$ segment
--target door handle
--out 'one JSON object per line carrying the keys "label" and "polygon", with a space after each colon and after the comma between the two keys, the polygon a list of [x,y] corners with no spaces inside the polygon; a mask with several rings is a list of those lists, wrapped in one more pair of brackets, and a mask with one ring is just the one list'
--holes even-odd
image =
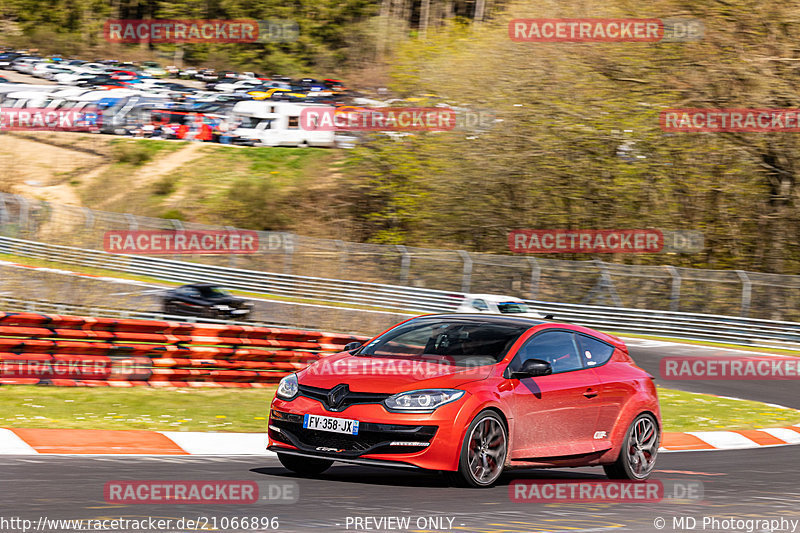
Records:
{"label": "door handle", "polygon": [[586,390],[583,394],[585,397],[590,399],[595,397],[598,396],[598,392],[591,388]]}

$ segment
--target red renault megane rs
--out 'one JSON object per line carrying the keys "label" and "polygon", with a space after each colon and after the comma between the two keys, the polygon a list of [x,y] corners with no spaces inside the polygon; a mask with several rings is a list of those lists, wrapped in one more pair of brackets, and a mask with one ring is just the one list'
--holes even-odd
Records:
{"label": "red renault megane rs", "polygon": [[491,486],[506,468],[602,466],[609,478],[646,480],[654,466],[660,441],[661,424],[658,400],[652,376],[635,365],[621,339],[586,328],[519,317],[457,314],[421,316],[402,323],[359,346],[348,345],[348,351],[322,358],[311,366],[281,380],[271,407],[268,430],[269,446],[286,468],[304,475],[317,475],[338,461],[370,465],[428,469],[444,472],[454,483],[476,487]]}

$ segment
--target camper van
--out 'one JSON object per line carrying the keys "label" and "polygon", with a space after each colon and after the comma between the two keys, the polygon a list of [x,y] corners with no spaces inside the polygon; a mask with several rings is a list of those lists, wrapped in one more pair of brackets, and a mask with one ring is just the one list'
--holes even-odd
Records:
{"label": "camper van", "polygon": [[290,103],[271,101],[242,101],[235,104],[233,111],[234,120],[239,123],[238,129],[234,129],[233,134],[240,137],[254,140],[258,145],[269,146],[301,147],[305,146],[324,147],[335,147],[334,131],[310,131],[301,129],[300,118],[303,109],[314,107],[328,107],[323,105]]}

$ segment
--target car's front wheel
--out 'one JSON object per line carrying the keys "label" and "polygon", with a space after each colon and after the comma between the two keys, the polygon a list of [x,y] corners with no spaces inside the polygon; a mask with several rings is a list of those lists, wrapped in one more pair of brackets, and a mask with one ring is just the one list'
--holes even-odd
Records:
{"label": "car's front wheel", "polygon": [[604,465],[604,470],[608,477],[612,479],[643,480],[647,479],[654,468],[660,442],[660,431],[656,419],[650,413],[642,413],[634,419],[627,432],[617,461],[609,465]]}
{"label": "car's front wheel", "polygon": [[503,472],[508,448],[508,440],[506,426],[495,411],[482,411],[472,422],[468,428],[462,445],[458,471],[445,473],[449,481],[455,485],[479,488],[492,486]]}
{"label": "car's front wheel", "polygon": [[328,469],[334,462],[330,460],[318,459],[293,455],[282,453],[277,454],[279,460],[284,467],[298,474],[306,476],[311,476],[320,474]]}

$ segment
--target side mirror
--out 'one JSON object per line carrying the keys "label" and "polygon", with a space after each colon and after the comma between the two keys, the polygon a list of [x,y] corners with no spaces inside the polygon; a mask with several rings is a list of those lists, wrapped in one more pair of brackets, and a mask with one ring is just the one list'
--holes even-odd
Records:
{"label": "side mirror", "polygon": [[354,351],[362,346],[361,342],[354,341],[349,343],[344,346],[343,351],[347,351],[351,352]]}
{"label": "side mirror", "polygon": [[550,363],[546,361],[538,359],[529,359],[524,362],[519,370],[512,371],[510,375],[511,379],[518,379],[548,375],[552,374],[552,368]]}

